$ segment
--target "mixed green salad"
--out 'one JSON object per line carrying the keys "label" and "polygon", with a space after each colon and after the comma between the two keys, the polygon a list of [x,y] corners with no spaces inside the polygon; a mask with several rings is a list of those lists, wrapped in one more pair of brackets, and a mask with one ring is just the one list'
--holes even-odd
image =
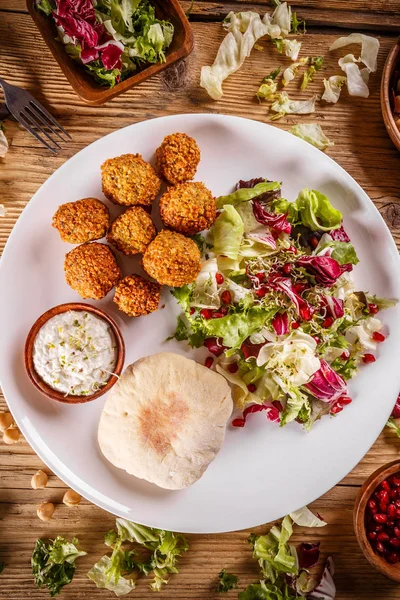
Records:
{"label": "mixed green salad", "polygon": [[53,19],[57,28],[58,37],[65,46],[66,52],[75,60],[81,63],[85,69],[98,83],[112,87],[120,81],[128,77],[141,66],[147,63],[165,63],[165,52],[171,44],[175,29],[171,22],[156,18],[154,6],[147,0],[36,0],[36,8]]}
{"label": "mixed green salad", "polygon": [[238,182],[235,192],[217,199],[219,214],[212,228],[198,242],[202,248],[204,260],[200,274],[194,283],[171,291],[185,312],[178,318],[175,339],[188,341],[192,347],[205,346],[216,359],[215,369],[233,385],[236,407],[244,413],[231,424],[243,428],[249,413],[265,411],[267,418],[283,426],[296,419],[308,431],[317,419],[326,414],[336,414],[352,401],[348,394],[347,383],[358,371],[361,364],[374,362],[377,345],[385,340],[383,324],[377,316],[380,310],[393,306],[397,301],[379,298],[355,289],[352,270],[359,261],[355,249],[343,227],[342,216],[325,195],[315,190],[303,189],[293,203],[281,198],[281,183],[260,178]]}

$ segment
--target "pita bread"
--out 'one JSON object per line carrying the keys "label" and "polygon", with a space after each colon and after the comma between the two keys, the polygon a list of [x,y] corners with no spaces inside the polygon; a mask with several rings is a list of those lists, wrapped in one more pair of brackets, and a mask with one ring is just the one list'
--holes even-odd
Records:
{"label": "pita bread", "polygon": [[226,424],[233,408],[230,386],[221,375],[181,355],[170,353],[160,353],[139,360],[128,367],[112,389],[102,412],[98,433],[99,445],[104,456],[114,465],[139,478],[145,479],[165,489],[180,489],[190,486],[199,479],[220,450],[224,439]]}

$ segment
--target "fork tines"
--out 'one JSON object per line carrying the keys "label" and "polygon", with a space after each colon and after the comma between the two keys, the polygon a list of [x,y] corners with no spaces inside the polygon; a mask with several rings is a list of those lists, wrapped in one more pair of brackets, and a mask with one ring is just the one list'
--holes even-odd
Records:
{"label": "fork tines", "polygon": [[[61,133],[69,139],[73,139],[63,128],[37,100],[30,100],[20,111],[18,115],[18,119],[25,128],[37,139],[52,152],[56,153],[61,147],[57,141],[53,138],[51,134],[55,135],[62,141],[66,142],[67,140]],[[41,136],[39,132],[43,133]]]}

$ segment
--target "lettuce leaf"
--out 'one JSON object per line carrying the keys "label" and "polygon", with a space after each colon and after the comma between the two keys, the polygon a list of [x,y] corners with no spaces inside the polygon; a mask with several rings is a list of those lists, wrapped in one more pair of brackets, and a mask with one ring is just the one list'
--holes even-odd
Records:
{"label": "lettuce leaf", "polygon": [[327,522],[314,515],[310,509],[306,506],[290,514],[290,516],[293,522],[300,526],[307,527],[323,527],[327,525]]}
{"label": "lettuce leaf", "polygon": [[234,260],[238,258],[240,246],[244,231],[244,225],[240,216],[233,206],[229,204],[227,204],[214,223],[212,230],[214,244],[213,251],[218,255],[223,255]]}
{"label": "lettuce leaf", "polygon": [[378,297],[379,296],[366,294],[366,299],[368,303],[372,303],[377,305],[379,309],[379,310],[383,310],[388,309],[394,307],[398,303],[398,299]]}
{"label": "lettuce leaf", "polygon": [[287,515],[283,520],[280,527],[276,525],[272,527],[267,535],[255,536],[250,539],[253,546],[253,557],[257,559],[261,568],[263,575],[266,579],[270,579],[272,583],[275,583],[280,573],[294,574],[298,574],[298,566],[295,558],[288,543],[293,531],[291,518]]}
{"label": "lettuce leaf", "polygon": [[307,100],[303,100],[295,101],[289,98],[286,92],[282,92],[278,95],[278,99],[271,105],[270,109],[277,114],[272,117],[272,120],[276,120],[280,118],[286,114],[310,114],[315,112],[315,103],[318,96],[314,96]]}
{"label": "lettuce leaf", "polygon": [[325,90],[323,94],[321,99],[327,102],[332,103],[336,103],[339,99],[343,85],[347,82],[347,77],[335,75],[323,80]]}
{"label": "lettuce leaf", "polygon": [[271,319],[279,308],[278,306],[268,310],[261,307],[250,307],[247,311],[239,313],[233,313],[221,318],[208,320],[204,321],[204,327],[210,337],[217,337],[223,339],[223,344],[232,349],[240,347],[244,340],[254,332],[260,329],[267,322]]}
{"label": "lettuce leaf", "polygon": [[228,195],[217,197],[216,204],[217,208],[219,209],[227,205],[237,206],[241,203],[249,201],[268,192],[273,191],[280,190],[281,186],[280,182],[268,182],[264,182],[258,183],[252,187],[243,187]]}
{"label": "lettuce leaf", "polygon": [[330,248],[332,249],[330,257],[337,261],[340,265],[347,264],[351,264],[355,265],[359,263],[359,259],[358,258],[354,247],[351,242],[342,242],[333,240],[326,243],[321,246],[318,251],[319,253],[326,248]]}
{"label": "lettuce leaf", "polygon": [[330,141],[323,131],[321,125],[314,123],[310,123],[308,124],[298,124],[292,127],[289,132],[319,149],[323,151],[330,147],[334,145],[334,143]]}
{"label": "lettuce leaf", "polygon": [[341,227],[342,214],[334,208],[327,197],[320,192],[304,188],[299,194],[295,202],[291,203],[276,202],[272,205],[276,212],[288,212],[288,220],[294,224],[302,224],[315,232],[317,230],[328,231]]}
{"label": "lettuce leaf", "polygon": [[71,542],[60,536],[58,536],[53,540],[46,541],[42,539],[37,539],[33,552],[31,560],[32,572],[35,582],[39,589],[46,587],[52,597],[60,593],[62,588],[71,582],[73,578],[75,570],[75,562],[78,557],[86,555],[86,552],[78,550],[78,538],[73,538]]}
{"label": "lettuce leaf", "polygon": [[283,86],[287,85],[294,79],[299,68],[305,65],[308,61],[308,57],[303,57],[297,62],[292,63],[290,66],[286,68],[283,74],[282,81]]}
{"label": "lettuce leaf", "polygon": [[0,158],[4,158],[9,148],[8,140],[7,139],[5,135],[2,127],[0,123]]}
{"label": "lettuce leaf", "polygon": [[349,95],[353,96],[366,98],[369,97],[368,78],[368,72],[360,69],[356,63],[358,62],[352,54],[349,54],[344,57],[339,59],[338,63],[341,68],[346,74],[346,83]]}
{"label": "lettuce leaf", "polygon": [[115,595],[119,597],[128,594],[135,588],[136,584],[135,580],[127,578],[119,575],[117,579],[115,574],[110,577],[109,573],[112,568],[111,558],[105,555],[96,563],[88,573],[88,578],[94,582],[98,588],[105,589],[114,592]]}
{"label": "lettuce leaf", "polygon": [[386,424],[386,426],[392,429],[396,432],[397,436],[400,437],[400,427],[395,418],[391,416],[388,420]]}
{"label": "lettuce leaf", "polygon": [[330,52],[348,45],[360,43],[361,45],[361,54],[360,59],[366,66],[370,72],[375,72],[377,68],[377,58],[380,44],[378,39],[364,34],[357,33],[353,33],[348,36],[340,37],[333,42],[330,48]]}

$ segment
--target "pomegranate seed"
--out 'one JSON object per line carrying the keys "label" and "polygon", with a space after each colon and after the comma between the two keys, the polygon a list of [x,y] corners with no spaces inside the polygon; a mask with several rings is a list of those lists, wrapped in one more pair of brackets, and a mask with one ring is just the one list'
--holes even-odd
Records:
{"label": "pomegranate seed", "polygon": [[346,350],[341,354],[340,358],[343,360],[347,360],[349,358],[350,354],[351,353],[347,350]]}
{"label": "pomegranate seed", "polygon": [[283,411],[283,407],[280,401],[276,400],[272,402],[273,406],[279,410],[281,412]]}
{"label": "pomegranate seed", "polygon": [[398,538],[400,538],[400,528],[396,526],[394,528],[394,535]]}
{"label": "pomegranate seed", "polygon": [[393,552],[388,554],[387,559],[390,563],[394,564],[399,562],[400,560],[400,554],[395,552]]}
{"label": "pomegranate seed", "polygon": [[292,269],[292,265],[289,263],[285,263],[287,264],[283,265],[282,270],[284,274],[289,275],[291,273]]}
{"label": "pomegranate seed", "polygon": [[397,515],[397,510],[394,504],[389,504],[387,508],[387,514],[390,519],[396,518],[396,516],[400,516],[400,515]]}
{"label": "pomegranate seed", "polygon": [[237,372],[239,368],[237,364],[238,363],[233,363],[229,365],[228,366],[228,371],[231,373],[235,373]]}
{"label": "pomegranate seed", "polygon": [[303,320],[307,321],[311,320],[312,316],[312,314],[308,306],[302,306],[300,309],[300,315]]}
{"label": "pomegranate seed", "polygon": [[352,404],[352,399],[350,397],[346,396],[341,396],[338,401],[342,406],[349,405],[351,402]]}
{"label": "pomegranate seed", "polygon": [[230,291],[228,290],[226,290],[222,292],[221,297],[221,301],[225,304],[231,304],[232,300],[232,295]]}
{"label": "pomegranate seed", "polygon": [[[342,411],[343,409],[343,407],[339,404],[337,403],[331,407],[330,414],[334,415]],[[386,518],[386,515],[385,516]]]}
{"label": "pomegranate seed", "polygon": [[389,530],[393,528],[394,528],[395,522],[394,520],[388,520],[386,524],[389,529]]}
{"label": "pomegranate seed", "polygon": [[247,387],[248,391],[252,393],[256,391],[257,388],[255,384],[254,383],[250,383]]}
{"label": "pomegranate seed", "polygon": [[211,309],[204,308],[200,310],[200,312],[201,316],[205,319],[208,320],[212,318],[213,314]]}
{"label": "pomegranate seed", "polygon": [[388,519],[386,514],[382,513],[378,513],[374,515],[373,518],[375,521],[376,522],[380,524],[386,524]]}
{"label": "pomegranate seed", "polygon": [[227,306],[221,306],[219,310],[219,312],[220,312],[222,316],[226,316],[228,314],[229,310]]}
{"label": "pomegranate seed", "polygon": [[321,341],[319,337],[317,336],[312,336],[316,343],[317,344],[319,344]]}
{"label": "pomegranate seed", "polygon": [[207,357],[205,361],[205,365],[207,368],[211,368],[213,364],[214,360],[210,355],[209,357]]}
{"label": "pomegranate seed", "polygon": [[293,285],[293,291],[297,294],[301,295],[305,290],[309,288],[309,284],[304,282],[300,282]]}
{"label": "pomegranate seed", "polygon": [[400,546],[400,538],[396,537],[392,537],[389,539],[389,543],[393,546],[397,548],[399,548]]}
{"label": "pomegranate seed", "polygon": [[255,277],[257,277],[257,279],[261,282],[265,281],[265,274],[264,272],[260,272],[255,274]]}
{"label": "pomegranate seed", "polygon": [[378,495],[380,502],[387,504],[389,503],[389,496],[387,491],[385,490],[381,490]]}
{"label": "pomegranate seed", "polygon": [[372,339],[377,342],[380,343],[385,341],[386,337],[382,334],[376,331],[372,334]]}
{"label": "pomegranate seed", "polygon": [[396,487],[400,487],[400,478],[398,478],[395,476],[391,476],[390,481],[389,479],[390,483]]}
{"label": "pomegranate seed", "polygon": [[365,364],[372,363],[376,361],[376,359],[373,354],[368,353],[364,355],[362,360]]}
{"label": "pomegranate seed", "polygon": [[379,512],[384,513],[386,513],[388,505],[388,504],[384,502],[380,502],[379,507]]}
{"label": "pomegranate seed", "polygon": [[[400,508],[400,500],[398,499],[396,501],[395,499],[394,505],[397,507],[395,508]],[[392,493],[393,491],[396,495],[396,490],[391,490]]]}
{"label": "pomegranate seed", "polygon": [[371,531],[367,533],[367,537],[370,541],[374,541],[377,536],[377,533],[375,531]]}
{"label": "pomegranate seed", "polygon": [[233,427],[244,427],[245,423],[246,422],[244,418],[237,418],[233,420],[231,424],[232,424]]}
{"label": "pomegranate seed", "polygon": [[372,303],[371,303],[369,304],[368,305],[368,310],[370,314],[375,314],[379,312],[379,309],[377,305]]}
{"label": "pomegranate seed", "polygon": [[193,315],[195,312],[195,308],[193,307],[191,307],[189,313],[190,311],[190,315]]}
{"label": "pomegranate seed", "polygon": [[376,547],[376,549],[379,553],[383,553],[385,549],[385,548],[381,542],[377,542]]}
{"label": "pomegranate seed", "polygon": [[379,532],[376,537],[377,541],[384,542],[390,541],[389,540],[389,536],[388,534],[384,532]]}
{"label": "pomegranate seed", "polygon": [[312,236],[309,240],[310,245],[315,249],[318,245],[319,241],[315,236]]}
{"label": "pomegranate seed", "polygon": [[328,317],[323,321],[322,326],[323,328],[327,328],[331,327],[334,322],[334,319],[332,317]]}
{"label": "pomegranate seed", "polygon": [[294,254],[297,254],[297,248],[292,245],[287,249],[287,252],[290,252]]}
{"label": "pomegranate seed", "polygon": [[371,499],[370,499],[367,504],[368,508],[372,511],[376,510],[377,508],[377,506],[375,500]]}
{"label": "pomegranate seed", "polygon": [[374,531],[378,532],[377,533],[381,531],[383,531],[383,525],[375,525]]}
{"label": "pomegranate seed", "polygon": [[222,274],[218,273],[216,273],[215,277],[217,284],[221,285],[222,284],[224,283],[224,278]]}
{"label": "pomegranate seed", "polygon": [[383,480],[380,485],[380,487],[384,490],[389,491],[391,488],[389,482],[387,480]]}
{"label": "pomegranate seed", "polygon": [[395,489],[390,489],[388,493],[389,495],[390,500],[394,500],[397,496],[396,491]]}
{"label": "pomegranate seed", "polygon": [[268,290],[268,288],[266,287],[261,287],[255,291],[256,296],[261,298],[263,297],[267,294]]}
{"label": "pomegranate seed", "polygon": [[291,327],[292,331],[294,329],[298,329],[300,325],[300,323],[296,321],[295,321],[291,323]]}

